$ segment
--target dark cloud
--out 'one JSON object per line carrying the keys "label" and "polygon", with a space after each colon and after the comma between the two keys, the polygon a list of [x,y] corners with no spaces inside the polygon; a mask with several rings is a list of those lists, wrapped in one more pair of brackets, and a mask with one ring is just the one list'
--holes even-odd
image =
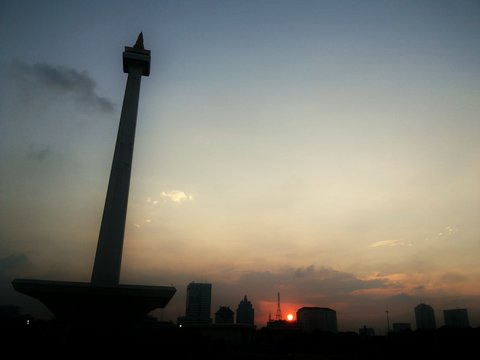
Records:
{"label": "dark cloud", "polygon": [[277,273],[264,272],[260,273],[253,272],[245,275],[241,278],[239,282],[249,286],[254,286],[261,283],[263,288],[270,283],[272,288],[290,288],[295,289],[298,293],[315,294],[324,294],[333,295],[337,294],[350,293],[357,290],[375,288],[383,288],[387,286],[385,281],[379,279],[371,280],[362,280],[357,278],[353,274],[339,271],[327,267],[317,269],[312,265],[306,267],[285,269],[284,271]]}
{"label": "dark cloud", "polygon": [[393,302],[394,303],[400,303],[398,304],[405,303],[411,303],[415,301],[416,301],[416,297],[410,295],[405,293],[399,293],[401,294],[396,294],[389,297],[389,301]]}
{"label": "dark cloud", "polygon": [[441,276],[441,281],[445,283],[457,283],[465,281],[467,278],[466,276],[458,273],[454,273],[450,272],[451,273],[446,273]]}
{"label": "dark cloud", "polygon": [[11,254],[5,257],[1,258],[0,259],[0,278],[2,278],[8,275],[11,271],[28,263],[28,261],[27,257],[23,254]]}
{"label": "dark cloud", "polygon": [[[166,278],[175,279],[174,284],[178,291],[163,313],[158,310],[155,315],[162,318],[176,320],[177,316],[183,315],[185,311],[186,287],[190,281],[205,282],[212,282],[212,315],[221,306],[228,306],[235,311],[239,303],[245,295],[254,304],[258,323],[267,318],[268,312],[259,305],[266,302],[276,303],[277,291],[281,293],[282,302],[300,304],[322,306],[330,306],[336,309],[344,316],[345,309],[337,309],[338,303],[349,304],[344,306],[358,308],[358,313],[362,313],[365,309],[375,307],[372,296],[366,295],[358,295],[355,291],[369,289],[384,289],[389,287],[390,283],[384,279],[363,280],[350,273],[339,271],[326,267],[317,268],[311,264],[305,267],[287,268],[277,271],[252,271],[244,274],[237,279],[232,281],[198,279],[195,274],[168,274],[168,271],[158,271]],[[131,283],[163,284],[162,280],[152,278],[152,274],[142,274],[141,278],[137,278]],[[384,311],[379,313],[383,320]],[[274,306],[271,311],[276,311]],[[367,316],[372,316],[370,311]]]}
{"label": "dark cloud", "polygon": [[301,267],[302,268],[297,268],[294,272],[294,277],[304,277],[309,275],[315,271],[315,269],[313,265],[311,265],[305,268]]}
{"label": "dark cloud", "polygon": [[23,254],[11,254],[5,257],[0,258],[0,298],[4,300],[11,297],[13,293],[13,289],[11,285],[11,281],[13,280],[13,275],[17,270],[28,266],[28,261],[27,257]]}
{"label": "dark cloud", "polygon": [[13,253],[0,259],[0,305],[9,305],[18,306],[22,313],[29,313],[39,318],[43,318],[45,319],[52,318],[52,315],[46,307],[37,300],[15,291],[12,285],[12,280],[17,277],[17,273],[21,273],[32,266],[26,255],[19,253]]}
{"label": "dark cloud", "polygon": [[30,145],[28,156],[30,158],[41,162],[46,158],[52,154],[52,151],[51,151],[49,146],[47,145],[36,146]]}
{"label": "dark cloud", "polygon": [[113,112],[114,108],[114,103],[108,99],[97,94],[95,89],[96,85],[95,81],[85,72],[78,72],[77,70],[63,66],[56,66],[45,63],[38,63],[31,65],[18,61],[13,62],[14,75],[17,79],[22,81],[30,87],[29,91],[36,90],[54,92],[60,96],[72,96],[82,106],[91,107],[104,112]]}

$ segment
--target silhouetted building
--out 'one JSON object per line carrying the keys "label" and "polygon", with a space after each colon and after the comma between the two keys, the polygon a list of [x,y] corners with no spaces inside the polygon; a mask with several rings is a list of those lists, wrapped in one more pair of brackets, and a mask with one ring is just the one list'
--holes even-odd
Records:
{"label": "silhouetted building", "polygon": [[20,312],[20,308],[18,306],[8,305],[0,305],[0,320],[9,319],[13,319],[17,318],[21,316]]}
{"label": "silhouetted building", "polygon": [[432,307],[426,304],[422,303],[417,305],[414,310],[415,312],[416,328],[421,330],[422,329],[436,329],[436,324],[434,311]]}
{"label": "silhouetted building", "polygon": [[184,317],[179,317],[177,322],[181,325],[186,324],[212,324],[212,318],[210,317],[211,309],[211,291],[212,285],[207,283],[199,283],[191,282],[187,287],[186,309],[186,313]]}
{"label": "silhouetted building", "polygon": [[409,323],[393,323],[392,325],[394,334],[395,333],[399,333],[409,331],[411,331],[411,324]]}
{"label": "silhouetted building", "polygon": [[365,325],[361,328],[359,328],[359,335],[364,336],[375,336],[375,332],[374,328],[369,328]]}
{"label": "silhouetted building", "polygon": [[317,330],[320,331],[326,331],[336,333],[337,331],[337,322],[336,311],[329,308],[317,307],[301,307],[297,312],[297,324],[301,327],[303,331],[310,332]]}
{"label": "silhouetted building", "polygon": [[444,310],[444,318],[445,326],[459,328],[465,328],[470,327],[468,316],[467,309],[447,309],[449,310]]}
{"label": "silhouetted building", "polygon": [[215,324],[234,324],[234,312],[227,306],[221,306],[217,311],[215,314]]}
{"label": "silhouetted building", "polygon": [[1,340],[4,331],[10,332],[13,328],[17,328],[23,326],[32,324],[34,319],[30,314],[21,314],[19,306],[7,305],[0,305],[0,338]]}
{"label": "silhouetted building", "polygon": [[294,321],[280,320],[269,320],[267,323],[266,329],[271,330],[293,330],[297,331],[301,330],[301,329],[298,323]]}
{"label": "silhouetted building", "polygon": [[247,296],[245,295],[243,300],[240,302],[236,311],[236,324],[254,325],[254,309],[251,302],[247,300]]}

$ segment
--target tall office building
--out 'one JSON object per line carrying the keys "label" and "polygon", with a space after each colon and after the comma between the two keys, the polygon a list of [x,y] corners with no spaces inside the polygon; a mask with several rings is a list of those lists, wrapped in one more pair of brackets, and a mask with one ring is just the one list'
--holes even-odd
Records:
{"label": "tall office building", "polygon": [[251,302],[248,300],[246,295],[245,295],[243,300],[240,302],[236,311],[236,324],[254,325],[254,309]]}
{"label": "tall office building", "polygon": [[212,324],[212,318],[210,317],[211,311],[211,293],[212,285],[207,283],[199,283],[191,282],[187,287],[186,310],[185,316],[178,318],[178,322],[180,325],[187,324]]}
{"label": "tall office building", "polygon": [[418,305],[414,308],[415,313],[416,327],[418,329],[436,329],[436,324],[434,311],[432,307],[426,304],[422,303]]}
{"label": "tall office building", "polygon": [[447,309],[449,310],[444,310],[444,318],[445,326],[459,328],[466,328],[470,326],[468,316],[467,309]]}

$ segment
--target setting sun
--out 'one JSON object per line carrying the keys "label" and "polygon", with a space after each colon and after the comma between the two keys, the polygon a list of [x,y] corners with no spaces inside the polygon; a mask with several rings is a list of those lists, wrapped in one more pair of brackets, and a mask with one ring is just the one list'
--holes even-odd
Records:
{"label": "setting sun", "polygon": [[288,314],[287,317],[287,321],[292,321],[293,319],[294,318],[292,314]]}

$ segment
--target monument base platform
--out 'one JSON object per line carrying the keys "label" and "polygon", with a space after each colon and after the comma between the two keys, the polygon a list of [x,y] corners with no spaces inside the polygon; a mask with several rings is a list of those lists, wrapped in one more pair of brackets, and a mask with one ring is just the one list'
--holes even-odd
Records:
{"label": "monument base platform", "polygon": [[113,286],[95,286],[90,283],[23,279],[14,279],[12,284],[16,291],[30,296],[39,300],[54,314],[57,319],[78,322],[117,322],[132,321],[143,318],[150,312],[158,308],[164,308],[172,298],[176,291],[175,287],[164,286],[121,285]]}

